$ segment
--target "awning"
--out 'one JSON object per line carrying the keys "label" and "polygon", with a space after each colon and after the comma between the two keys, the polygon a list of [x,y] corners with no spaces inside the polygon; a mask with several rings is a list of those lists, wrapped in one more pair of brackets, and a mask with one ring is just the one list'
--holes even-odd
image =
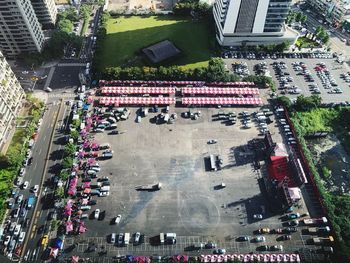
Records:
{"label": "awning", "polygon": [[168,105],[175,104],[176,102],[175,98],[165,97],[101,97],[99,100],[99,104],[104,105],[137,105]]}
{"label": "awning", "polygon": [[259,105],[263,104],[261,98],[242,98],[222,97],[184,97],[186,98],[182,98],[182,104],[185,105]]}
{"label": "awning", "polygon": [[146,87],[142,86],[140,87],[120,86],[110,86],[108,87],[102,87],[101,90],[101,94],[175,94],[175,88],[173,87]]}
{"label": "awning", "polygon": [[205,86],[203,87],[183,87],[181,90],[182,94],[197,94],[218,95],[258,95],[259,93],[259,89],[255,88],[233,88],[213,87],[209,87]]}

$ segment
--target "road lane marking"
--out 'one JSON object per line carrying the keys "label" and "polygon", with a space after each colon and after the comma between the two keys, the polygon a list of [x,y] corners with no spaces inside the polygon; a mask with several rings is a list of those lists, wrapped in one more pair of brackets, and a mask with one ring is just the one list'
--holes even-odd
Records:
{"label": "road lane marking", "polygon": [[46,138],[46,134],[43,138],[43,140],[44,142]]}
{"label": "road lane marking", "polygon": [[42,150],[42,149],[41,147],[38,153],[38,155],[40,155]]}
{"label": "road lane marking", "polygon": [[34,170],[36,170],[37,165],[37,161],[34,166]]}

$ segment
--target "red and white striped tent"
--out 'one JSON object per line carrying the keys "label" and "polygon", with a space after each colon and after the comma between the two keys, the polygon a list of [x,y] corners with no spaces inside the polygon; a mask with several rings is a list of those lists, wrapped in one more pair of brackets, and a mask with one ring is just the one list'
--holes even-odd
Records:
{"label": "red and white striped tent", "polygon": [[253,82],[210,82],[212,83],[208,83],[208,85],[213,86],[255,86],[255,83]]}
{"label": "red and white striped tent", "polygon": [[104,94],[175,94],[175,88],[173,87],[143,87],[145,86],[139,87],[118,86],[110,86],[106,87],[102,87],[101,89],[101,93]]}
{"label": "red and white striped tent", "polygon": [[104,105],[137,105],[135,104],[142,105],[154,105],[152,104],[161,105],[167,105],[174,104],[176,103],[175,98],[165,97],[100,97],[99,102],[99,104]]}
{"label": "red and white striped tent", "polygon": [[255,88],[233,88],[213,87],[208,87],[205,86],[201,87],[184,87],[180,90],[182,90],[182,94],[203,94],[222,95],[258,95],[259,93],[259,89]]}
{"label": "red and white striped tent", "polygon": [[227,254],[223,255],[201,255],[200,260],[200,261],[205,263],[214,262],[230,262],[234,260],[238,260],[242,262],[296,262],[300,262],[300,258],[299,254]]}
{"label": "red and white striped tent", "polygon": [[242,98],[222,97],[184,97],[186,98],[182,98],[182,104],[185,105],[259,105],[263,104],[261,98]]}

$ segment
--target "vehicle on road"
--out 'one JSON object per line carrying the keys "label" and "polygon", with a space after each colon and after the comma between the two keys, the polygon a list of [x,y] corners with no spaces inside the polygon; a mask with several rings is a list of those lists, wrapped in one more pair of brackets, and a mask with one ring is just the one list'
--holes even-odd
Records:
{"label": "vehicle on road", "polygon": [[13,235],[16,236],[18,236],[20,234],[21,226],[19,223],[18,225],[15,226],[17,227],[15,227]]}
{"label": "vehicle on road", "polygon": [[11,239],[11,236],[6,236],[3,242],[4,246],[7,246],[9,243]]}
{"label": "vehicle on road", "polygon": [[37,193],[39,189],[39,185],[34,185],[31,190],[33,193]]}
{"label": "vehicle on road", "polygon": [[35,202],[35,196],[32,195],[31,194],[27,200],[27,208],[30,209],[32,208]]}
{"label": "vehicle on road", "polygon": [[25,181],[22,186],[22,189],[27,189],[29,185],[29,182],[27,181]]}
{"label": "vehicle on road", "polygon": [[22,243],[24,240],[26,233],[27,232],[21,232],[18,239],[18,242]]}
{"label": "vehicle on road", "polygon": [[320,218],[315,218],[311,219],[313,218],[303,219],[302,222],[306,225],[319,225],[326,224],[328,221],[326,217],[322,217]]}
{"label": "vehicle on road", "polygon": [[253,217],[253,219],[263,219],[263,215],[261,214],[254,214]]}
{"label": "vehicle on road", "polygon": [[41,243],[42,247],[46,247],[47,243],[48,245],[48,239],[49,241],[48,236],[49,235],[44,235],[42,238]]}
{"label": "vehicle on road", "polygon": [[283,230],[283,232],[287,234],[296,232],[299,230],[295,227],[288,227]]}
{"label": "vehicle on road", "polygon": [[293,220],[286,223],[288,226],[298,226],[299,225],[299,221],[297,220]]}
{"label": "vehicle on road", "polygon": [[289,220],[300,218],[300,214],[298,213],[292,213],[287,215],[286,214],[286,219]]}
{"label": "vehicle on road", "polygon": [[217,140],[213,139],[210,140],[206,143],[209,144],[216,144],[217,142]]}

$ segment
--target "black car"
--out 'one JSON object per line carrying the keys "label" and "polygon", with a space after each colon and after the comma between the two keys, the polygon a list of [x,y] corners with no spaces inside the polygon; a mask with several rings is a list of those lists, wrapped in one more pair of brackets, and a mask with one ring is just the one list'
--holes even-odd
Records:
{"label": "black car", "polygon": [[211,249],[216,248],[216,244],[212,242],[209,242],[205,244],[205,248],[207,249]]}
{"label": "black car", "polygon": [[110,186],[110,182],[108,181],[103,181],[102,184],[102,186]]}
{"label": "black car", "polygon": [[257,247],[256,250],[259,251],[268,251],[269,250],[269,246],[265,245],[264,245]]}
{"label": "black car", "polygon": [[95,200],[89,200],[88,203],[88,205],[96,205],[97,203],[97,201]]}
{"label": "black car", "polygon": [[298,231],[296,227],[288,227],[284,229],[284,232],[288,234],[290,233],[297,232]]}
{"label": "black car", "polygon": [[87,177],[86,175],[82,180],[82,182],[91,182],[92,178],[91,180],[91,177]]}

